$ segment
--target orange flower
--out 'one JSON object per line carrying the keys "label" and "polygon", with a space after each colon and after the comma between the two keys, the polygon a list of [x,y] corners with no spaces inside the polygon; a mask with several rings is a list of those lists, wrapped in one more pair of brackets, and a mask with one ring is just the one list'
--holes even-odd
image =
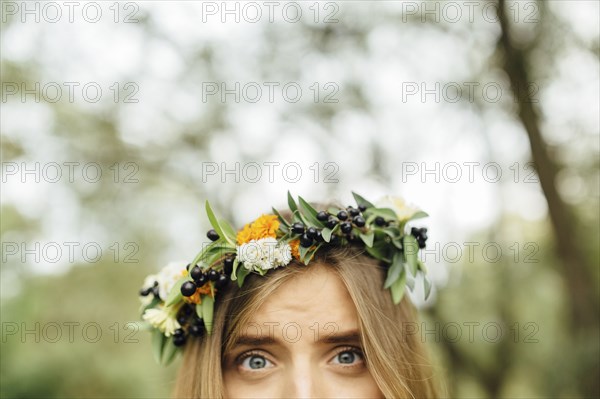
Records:
{"label": "orange flower", "polygon": [[261,215],[252,225],[252,229],[254,233],[254,239],[259,239],[271,237],[276,239],[276,232],[279,228],[280,223],[276,215]]}
{"label": "orange flower", "polygon": [[211,293],[210,283],[208,282],[201,287],[197,288],[196,292],[191,296],[189,297],[183,297],[184,301],[188,303],[198,304],[202,304],[201,297],[202,294],[206,295],[210,295],[214,298],[214,297],[215,296],[210,294],[215,291],[217,290],[214,290]]}
{"label": "orange flower", "polygon": [[246,224],[243,229],[238,232],[237,237],[237,245],[241,245],[248,242],[252,239],[252,231],[250,227],[250,224]]}
{"label": "orange flower", "polygon": [[291,249],[292,256],[296,259],[300,260],[299,249],[300,240],[296,239],[289,242]]}
{"label": "orange flower", "polygon": [[237,233],[237,244],[241,245],[250,241],[265,238],[276,238],[276,232],[279,228],[280,223],[276,215],[261,215],[260,217],[250,224],[246,224],[242,230]]}

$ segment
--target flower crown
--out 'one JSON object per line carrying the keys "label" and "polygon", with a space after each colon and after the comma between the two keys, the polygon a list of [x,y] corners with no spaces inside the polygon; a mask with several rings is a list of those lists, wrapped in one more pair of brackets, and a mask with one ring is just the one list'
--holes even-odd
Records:
{"label": "flower crown", "polygon": [[235,280],[240,288],[249,274],[254,273],[263,276],[270,270],[288,265],[294,259],[307,265],[320,248],[328,246],[344,246],[352,243],[364,246],[366,253],[388,267],[383,289],[389,289],[394,303],[399,304],[407,287],[413,291],[417,276],[422,274],[425,298],[429,296],[431,289],[424,264],[418,259],[418,250],[424,248],[427,238],[427,229],[413,227],[408,234],[406,225],[409,221],[428,216],[425,212],[405,204],[401,198],[385,196],[376,206],[356,193],[352,193],[358,206],[342,209],[330,206],[327,210],[316,210],[300,196],[297,203],[288,191],[288,203],[293,220],[287,220],[273,207],[273,214],[263,215],[236,232],[227,221],[217,219],[207,200],[206,210],[212,229],[206,234],[211,243],[204,246],[191,263],[181,262],[170,263],[157,274],[147,277],[139,294],[142,302],[141,314],[147,329],[153,331],[152,339],[155,358],[159,363],[169,364],[190,336],[196,337],[212,333],[214,303],[218,292]]}

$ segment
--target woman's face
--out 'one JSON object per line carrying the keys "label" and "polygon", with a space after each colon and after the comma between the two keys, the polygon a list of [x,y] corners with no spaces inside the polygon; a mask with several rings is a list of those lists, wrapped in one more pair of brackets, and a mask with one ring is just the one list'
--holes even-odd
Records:
{"label": "woman's face", "polygon": [[224,355],[223,374],[226,398],[300,397],[305,398],[383,398],[382,394],[366,366],[358,332],[358,319],[355,307],[342,281],[331,270],[313,263],[311,269],[287,281],[272,294],[242,329],[232,350]]}

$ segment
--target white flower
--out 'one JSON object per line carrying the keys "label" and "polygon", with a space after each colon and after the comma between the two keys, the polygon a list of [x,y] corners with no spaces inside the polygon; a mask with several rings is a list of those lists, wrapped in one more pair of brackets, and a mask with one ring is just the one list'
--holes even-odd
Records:
{"label": "white flower", "polygon": [[376,206],[379,208],[389,208],[393,210],[396,214],[398,218],[401,222],[409,220],[412,216],[421,211],[420,209],[412,205],[408,205],[402,198],[390,196],[385,196],[379,200]]}
{"label": "white flower", "polygon": [[[154,282],[156,281],[156,276],[154,275],[150,275],[145,278],[145,279],[143,284],[141,290],[147,290],[154,286]],[[152,301],[153,297],[154,296],[150,294],[144,296],[140,295],[139,297],[143,307],[148,306]]]}
{"label": "white flower", "polygon": [[237,257],[247,270],[267,270],[286,265],[292,260],[291,249],[289,245],[284,243],[280,243],[274,238],[263,238],[265,239],[254,240],[237,247]]}
{"label": "white flower", "polygon": [[142,318],[153,326],[157,328],[162,332],[168,337],[172,335],[176,329],[181,328],[180,324],[177,321],[172,311],[168,311],[163,307],[155,308],[147,309],[142,316]]}
{"label": "white flower", "polygon": [[275,249],[275,253],[274,255],[277,266],[284,266],[291,262],[292,259],[291,248],[288,244],[282,244]]}
{"label": "white flower", "polygon": [[[176,262],[171,262],[156,274],[154,275],[147,276],[142,289],[152,287],[156,281],[158,285],[159,296],[162,301],[166,301],[168,294],[178,280],[184,276],[184,272],[188,263],[184,261],[180,261]],[[145,297],[140,297],[143,304],[148,305],[153,298],[149,295]]]}

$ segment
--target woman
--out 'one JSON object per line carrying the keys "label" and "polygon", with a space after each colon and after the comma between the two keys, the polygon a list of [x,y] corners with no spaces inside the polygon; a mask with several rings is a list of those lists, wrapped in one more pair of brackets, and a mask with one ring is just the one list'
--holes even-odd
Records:
{"label": "woman", "polygon": [[[175,286],[181,286],[180,306],[176,307],[178,328],[172,330],[173,343],[184,348],[184,356],[174,393],[175,397],[227,398],[328,397],[351,398],[428,398],[438,397],[433,372],[417,335],[406,333],[403,327],[417,322],[414,308],[407,297],[402,295],[407,278],[411,279],[425,268],[408,249],[413,241],[422,248],[426,239],[425,231],[412,228],[412,234],[404,234],[405,224],[411,217],[402,218],[402,209],[379,208],[358,196],[359,208],[321,207],[329,211],[317,211],[300,198],[300,206],[290,201],[291,211],[275,215],[266,215],[247,225],[236,236],[235,258],[225,249],[215,257],[223,266],[218,278],[202,260],[209,259],[205,248],[192,264],[202,263],[201,273],[193,266]],[[210,220],[217,229],[208,233],[208,237],[225,246],[229,228],[218,222],[207,205]],[[258,242],[273,239],[269,262],[261,264],[256,254]],[[221,273],[238,280],[238,284],[227,284]],[[218,292],[216,300],[209,290],[201,291],[207,284]],[[413,259],[418,271],[408,272]],[[199,310],[190,316],[189,306],[195,306]],[[291,255],[287,261],[284,249],[288,249]],[[381,233],[386,229],[399,235]],[[397,238],[403,245],[393,245]],[[204,326],[199,334],[198,325]]]}

